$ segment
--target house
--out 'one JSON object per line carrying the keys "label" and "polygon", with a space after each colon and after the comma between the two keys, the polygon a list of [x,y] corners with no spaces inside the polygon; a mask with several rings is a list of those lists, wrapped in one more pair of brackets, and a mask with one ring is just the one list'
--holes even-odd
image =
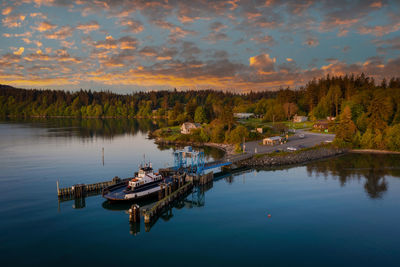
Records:
{"label": "house", "polygon": [[299,123],[308,121],[308,117],[306,116],[299,116],[296,114],[293,118],[293,122],[295,123]]}
{"label": "house", "polygon": [[328,116],[327,119],[329,121],[335,121],[336,117],[332,116]]}
{"label": "house", "polygon": [[327,121],[320,121],[316,123],[313,126],[313,128],[321,131],[327,130],[329,127],[329,122]]}
{"label": "house", "polygon": [[272,137],[264,138],[263,141],[263,145],[269,145],[274,146],[274,145],[282,143],[282,139],[284,139],[280,136],[274,136]]}
{"label": "house", "polygon": [[242,119],[247,119],[253,117],[254,117],[254,113],[235,113],[233,114],[235,118]]}
{"label": "house", "polygon": [[260,133],[261,135],[263,132],[263,128],[256,128],[256,132]]}
{"label": "house", "polygon": [[181,129],[181,133],[184,134],[190,134],[192,129],[196,129],[201,127],[201,124],[198,123],[186,122],[182,124]]}

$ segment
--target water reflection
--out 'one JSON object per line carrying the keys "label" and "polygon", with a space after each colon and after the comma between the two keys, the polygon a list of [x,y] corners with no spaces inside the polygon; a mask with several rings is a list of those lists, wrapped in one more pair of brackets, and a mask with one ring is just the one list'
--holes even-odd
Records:
{"label": "water reflection", "polygon": [[381,198],[388,189],[388,184],[385,178],[388,175],[395,177],[400,177],[400,167],[398,167],[400,160],[400,155],[366,154],[352,154],[354,153],[332,159],[310,163],[306,165],[308,176],[318,175],[322,174],[326,177],[330,176],[334,177],[338,177],[341,186],[345,186],[345,184],[351,180],[356,180],[360,181],[365,179],[364,188],[370,198]]}
{"label": "water reflection", "polygon": [[66,137],[75,136],[87,138],[91,138],[97,136],[111,139],[114,137],[119,135],[130,134],[134,135],[140,133],[147,133],[161,127],[167,126],[167,122],[164,120],[138,119],[87,119],[65,118],[35,118],[23,119],[14,118],[2,120],[3,123],[14,124],[12,123],[24,124],[33,127],[46,128],[49,135],[59,137]]}
{"label": "water reflection", "polygon": [[[190,192],[184,197],[180,199],[163,212],[161,213],[159,217],[154,220],[149,224],[145,224],[145,231],[149,232],[154,225],[160,220],[167,222],[171,220],[174,216],[174,210],[189,209],[205,206],[205,192],[209,190],[214,186],[212,182],[205,185],[199,186],[194,187],[192,191]],[[158,201],[154,199],[152,200],[146,199],[148,200],[140,200],[134,203],[132,202],[110,203],[109,201],[105,201],[102,203],[102,207],[107,210],[114,211],[122,211],[128,214],[128,210],[131,208],[132,204],[138,204],[141,210],[147,209],[151,209]],[[130,230],[131,235],[136,235],[141,231],[140,222],[129,222]],[[127,220],[128,222],[128,215]]]}

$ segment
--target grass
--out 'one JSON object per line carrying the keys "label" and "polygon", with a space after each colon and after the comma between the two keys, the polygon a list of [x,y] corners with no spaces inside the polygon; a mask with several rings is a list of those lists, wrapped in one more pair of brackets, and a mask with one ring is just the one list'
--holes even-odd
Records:
{"label": "grass", "polygon": [[299,129],[312,128],[314,123],[311,121],[304,122],[298,123],[294,123],[291,121],[281,121],[273,123],[274,122],[263,122],[262,119],[258,118],[251,118],[243,120],[239,120],[237,121],[247,127],[252,128],[272,127],[275,124],[284,124],[288,127],[294,129]]}

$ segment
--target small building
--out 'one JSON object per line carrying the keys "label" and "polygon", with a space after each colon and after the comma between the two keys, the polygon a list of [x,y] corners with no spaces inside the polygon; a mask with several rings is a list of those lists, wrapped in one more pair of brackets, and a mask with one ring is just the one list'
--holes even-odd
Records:
{"label": "small building", "polygon": [[329,121],[335,121],[336,117],[332,116],[328,116],[327,119]]}
{"label": "small building", "polygon": [[181,133],[184,134],[190,134],[191,132],[191,130],[196,129],[201,127],[201,124],[198,123],[186,122],[182,124],[181,129]]}
{"label": "small building", "polygon": [[247,119],[253,117],[254,117],[254,113],[235,113],[233,114],[235,118],[242,119]]}
{"label": "small building", "polygon": [[256,131],[261,134],[263,133],[263,128],[256,128]]}
{"label": "small building", "polygon": [[327,130],[329,127],[329,122],[327,121],[320,121],[316,123],[313,126],[313,128],[321,131]]}
{"label": "small building", "polygon": [[269,145],[274,146],[274,145],[282,143],[282,137],[280,136],[275,136],[271,137],[265,138],[263,140],[263,145]]}
{"label": "small building", "polygon": [[308,121],[308,117],[306,116],[299,116],[296,114],[293,118],[293,122],[295,123],[299,123]]}

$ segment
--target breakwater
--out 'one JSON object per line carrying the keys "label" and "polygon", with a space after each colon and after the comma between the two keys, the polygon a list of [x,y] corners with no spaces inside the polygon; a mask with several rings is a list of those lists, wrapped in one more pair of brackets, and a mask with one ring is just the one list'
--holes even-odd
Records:
{"label": "breakwater", "polygon": [[267,167],[289,165],[294,164],[298,164],[339,155],[346,153],[348,151],[345,149],[325,147],[320,148],[315,148],[306,150],[302,150],[294,152],[286,152],[282,154],[269,154],[254,156],[253,157],[236,163],[236,165],[243,167]]}

